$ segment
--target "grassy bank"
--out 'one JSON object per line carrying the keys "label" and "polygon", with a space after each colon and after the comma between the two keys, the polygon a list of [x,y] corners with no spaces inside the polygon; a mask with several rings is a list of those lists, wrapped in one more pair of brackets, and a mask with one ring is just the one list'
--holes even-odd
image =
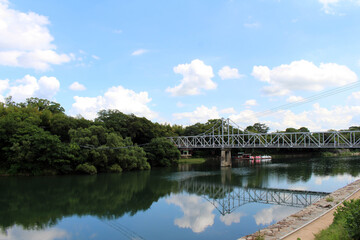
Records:
{"label": "grassy bank", "polygon": [[315,240],[345,240],[360,239],[360,198],[355,200],[347,201],[344,202],[343,206],[338,207],[334,215],[334,220],[332,224],[326,229],[321,231],[319,234],[315,235]]}
{"label": "grassy bank", "polygon": [[205,162],[207,160],[204,158],[190,158],[188,159],[181,159],[180,158],[179,163],[184,164],[184,163],[187,164],[200,164]]}

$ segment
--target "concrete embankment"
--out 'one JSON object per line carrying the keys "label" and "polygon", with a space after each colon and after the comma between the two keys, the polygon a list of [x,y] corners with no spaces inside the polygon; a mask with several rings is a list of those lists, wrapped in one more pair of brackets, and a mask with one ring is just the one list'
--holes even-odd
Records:
{"label": "concrete embankment", "polygon": [[345,200],[356,198],[360,198],[360,179],[352,183],[351,183],[346,186],[335,191],[319,201],[288,217],[256,233],[239,238],[239,240],[255,240],[259,235],[263,236],[265,240],[274,240],[281,239],[290,240],[299,238],[303,240],[309,240],[314,239],[314,235],[323,229],[327,228],[332,223],[333,217],[333,213],[338,206]]}

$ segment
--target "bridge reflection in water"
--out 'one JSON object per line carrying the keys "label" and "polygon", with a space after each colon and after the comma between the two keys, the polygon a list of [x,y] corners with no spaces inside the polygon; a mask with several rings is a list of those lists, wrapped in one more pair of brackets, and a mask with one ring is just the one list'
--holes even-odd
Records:
{"label": "bridge reflection in water", "polygon": [[222,215],[230,214],[236,209],[248,203],[259,203],[279,205],[298,207],[302,208],[314,203],[330,193],[324,192],[320,192],[297,190],[264,188],[235,187],[227,185],[203,183],[196,181],[182,181],[178,183],[180,190],[199,195],[215,206]]}

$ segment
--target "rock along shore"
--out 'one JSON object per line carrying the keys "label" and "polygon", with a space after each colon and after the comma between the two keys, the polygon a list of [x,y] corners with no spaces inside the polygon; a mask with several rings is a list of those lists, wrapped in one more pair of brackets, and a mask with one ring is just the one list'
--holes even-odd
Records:
{"label": "rock along shore", "polygon": [[263,236],[265,240],[272,240],[283,239],[291,233],[296,231],[313,222],[320,221],[320,217],[324,215],[328,212],[335,208],[350,196],[360,190],[360,179],[353,182],[344,187],[337,190],[315,203],[307,207],[296,213],[291,215],[284,219],[255,233],[240,238],[237,240],[255,240],[259,235]]}

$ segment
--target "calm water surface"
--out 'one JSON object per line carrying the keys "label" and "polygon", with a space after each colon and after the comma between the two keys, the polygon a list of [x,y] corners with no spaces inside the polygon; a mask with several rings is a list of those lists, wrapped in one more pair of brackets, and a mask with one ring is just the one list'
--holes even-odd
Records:
{"label": "calm water surface", "polygon": [[274,161],[270,163],[254,165],[238,161],[231,169],[220,169],[217,162],[210,161],[204,164],[195,166],[182,165],[174,169],[155,169],[144,172],[134,172],[119,174],[104,174],[96,176],[19,177],[0,177],[0,239],[39,239],[43,240],[64,239],[214,239],[235,239],[263,228],[301,209],[297,206],[282,205],[258,202],[261,196],[267,189],[276,193],[277,189],[330,192],[342,187],[360,177],[360,158],[313,158],[311,159],[287,159]]}

